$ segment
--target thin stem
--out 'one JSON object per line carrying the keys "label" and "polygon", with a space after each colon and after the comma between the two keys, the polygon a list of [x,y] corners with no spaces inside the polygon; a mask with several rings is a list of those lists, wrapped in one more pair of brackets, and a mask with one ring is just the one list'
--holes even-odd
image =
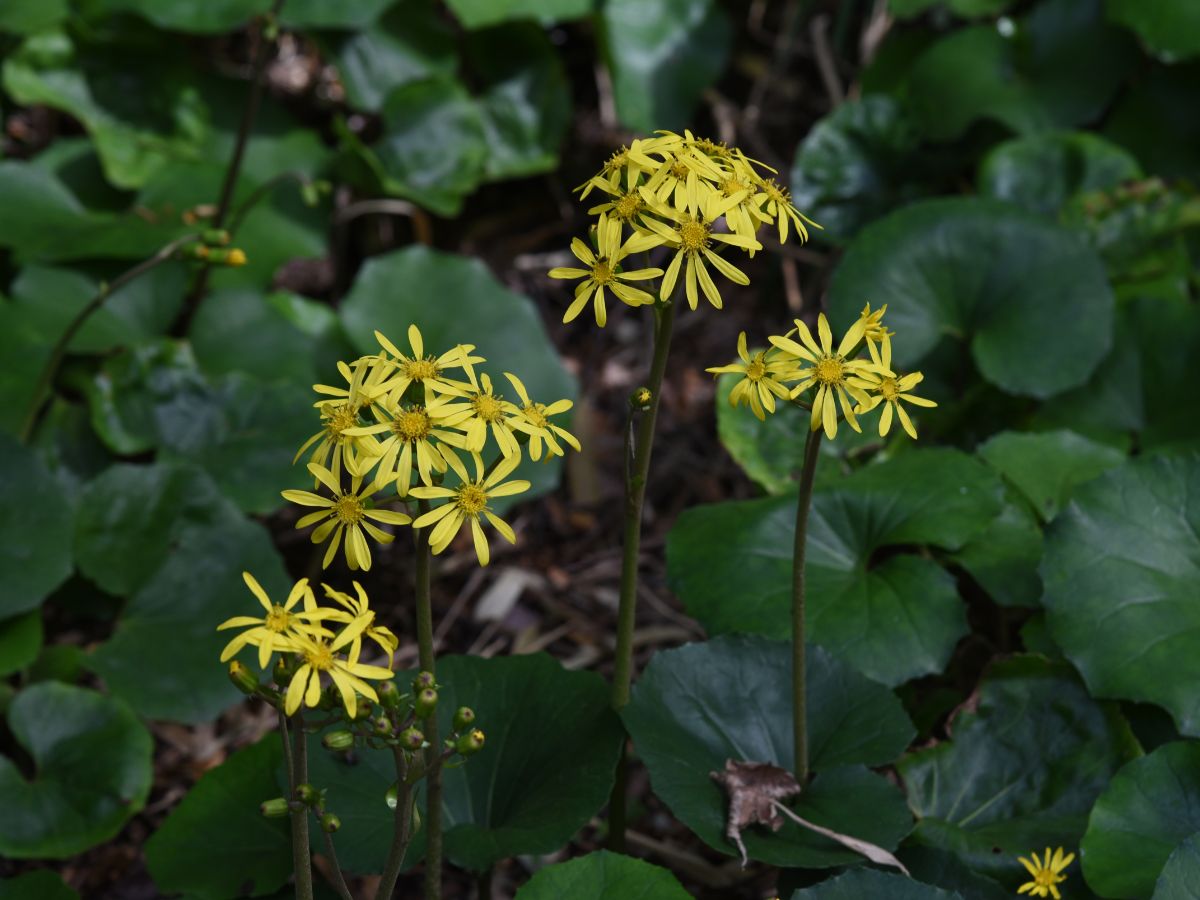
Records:
{"label": "thin stem", "polygon": [[806,637],[805,614],[806,584],[805,568],[808,520],[822,431],[810,430],[806,441],[804,462],[799,485],[796,516],[793,567],[792,618],[792,670],[794,759],[795,777],[802,786],[808,778],[808,756],[806,694]]}
{"label": "thin stem", "polygon": [[292,759],[289,800],[296,894],[297,900],[313,900],[313,883],[309,842],[309,811],[306,805],[297,802],[294,789],[307,782],[307,736],[304,730],[303,713],[297,713],[293,729],[294,743]]}
{"label": "thin stem", "polygon": [[394,813],[393,839],[380,883],[375,896],[375,900],[390,900],[400,873],[406,851],[411,839],[412,786],[408,781],[408,766],[402,750],[396,746],[392,748],[397,776],[397,795]]}
{"label": "thin stem", "polygon": [[339,863],[333,839],[333,835],[329,832],[322,829],[326,848],[329,857],[334,878],[334,886],[342,900],[354,900],[353,896],[348,887]]}
{"label": "thin stem", "polygon": [[126,271],[111,282],[103,284],[96,295],[77,313],[55,343],[34,387],[30,407],[20,431],[20,441],[28,443],[34,432],[39,415],[71,341],[90,316],[101,308],[112,295],[131,282],[172,258],[178,248],[198,238],[197,234],[188,234],[169,243],[152,256]]}
{"label": "thin stem", "polygon": [[[436,712],[429,717],[424,728],[425,736],[429,746],[426,751],[426,812],[424,824],[427,833],[424,894],[425,900],[440,900],[442,860],[441,767],[437,762],[440,745]],[[431,597],[431,554],[428,539],[429,528],[415,529],[416,547],[415,582],[417,635],[420,669],[436,674]],[[427,501],[419,501],[422,514],[428,510]]]}

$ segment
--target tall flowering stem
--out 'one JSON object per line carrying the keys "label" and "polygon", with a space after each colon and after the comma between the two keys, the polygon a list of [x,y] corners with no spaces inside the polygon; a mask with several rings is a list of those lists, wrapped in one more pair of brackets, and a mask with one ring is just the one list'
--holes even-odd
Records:
{"label": "tall flowering stem", "polygon": [[[313,900],[314,895],[313,880],[309,847],[309,808],[296,797],[296,787],[307,782],[307,736],[304,731],[303,716],[299,711],[293,719],[294,744],[291,756],[290,790],[289,802],[296,894],[297,900]],[[283,739],[287,740],[286,731]]]}
{"label": "tall flowering stem", "polygon": [[[442,773],[439,756],[439,742],[437,716],[432,714],[426,722],[425,735],[429,745],[426,751],[426,809],[424,823],[427,833],[424,892],[425,900],[438,900],[441,896],[442,848]],[[429,540],[429,527],[414,529],[416,545],[415,590],[417,634],[420,669],[424,672],[435,673],[436,657],[434,644],[431,596],[431,550]],[[420,501],[421,513],[428,512],[428,503]]]}
{"label": "tall flowering stem", "polygon": [[806,666],[806,628],[805,619],[806,579],[805,572],[808,518],[811,504],[815,474],[822,434],[821,430],[809,430],[806,442],[804,460],[800,478],[795,526],[792,590],[792,618],[793,652],[792,661],[794,772],[801,785],[808,777],[807,705]]}

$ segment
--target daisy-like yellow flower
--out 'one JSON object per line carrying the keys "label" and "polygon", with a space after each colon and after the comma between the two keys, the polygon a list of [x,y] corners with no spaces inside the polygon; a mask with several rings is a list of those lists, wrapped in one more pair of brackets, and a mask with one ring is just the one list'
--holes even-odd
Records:
{"label": "daisy-like yellow flower", "polygon": [[894,413],[900,420],[902,426],[912,439],[918,439],[917,432],[908,414],[901,404],[902,401],[923,407],[937,407],[935,402],[910,393],[923,379],[923,373],[917,372],[902,376],[872,372],[864,372],[862,377],[872,383],[869,390],[873,393],[868,404],[861,405],[855,410],[859,415],[872,411],[881,403],[886,404],[880,416],[879,427],[879,436],[886,436],[891,428]]}
{"label": "daisy-like yellow flower", "polygon": [[489,546],[480,521],[482,516],[510,543],[515,543],[515,535],[511,527],[491,511],[488,504],[491,499],[521,493],[530,489],[530,482],[523,480],[505,481],[519,463],[519,456],[503,458],[490,474],[486,474],[481,458],[475,454],[476,477],[471,479],[460,461],[456,459],[452,465],[463,482],[457,487],[419,487],[412,490],[413,495],[421,499],[444,499],[448,501],[417,518],[413,524],[415,528],[433,527],[429,535],[430,546],[434,554],[442,553],[455,537],[464,522],[469,522],[477,555],[481,565],[488,565],[490,558]]}
{"label": "daisy-like yellow flower", "polygon": [[806,225],[821,229],[820,225],[802,214],[792,203],[788,189],[780,185],[773,179],[761,179],[757,180],[759,190],[754,199],[755,203],[761,208],[775,221],[781,243],[786,242],[789,231],[789,223],[793,224],[801,241],[807,241],[809,236]]}
{"label": "daisy-like yellow flower", "polygon": [[293,651],[302,662],[288,686],[285,698],[285,714],[294,715],[302,704],[313,708],[320,702],[322,674],[327,674],[339,691],[348,715],[352,718],[356,715],[358,693],[378,703],[376,691],[363,679],[384,680],[391,678],[393,673],[387,668],[362,664],[353,659],[345,659],[337,655],[337,651],[351,642],[354,638],[344,631],[331,642],[323,639],[300,636],[295,639]]}
{"label": "daisy-like yellow flower", "polygon": [[393,664],[394,653],[398,646],[398,637],[385,626],[375,624],[375,612],[370,609],[367,593],[357,581],[352,581],[357,597],[353,597],[322,583],[326,597],[341,606],[344,610],[327,610],[329,620],[345,622],[346,626],[338,637],[339,642],[349,637],[348,657],[352,661],[357,661],[361,651],[361,643],[364,636],[374,642],[388,655],[389,667]]}
{"label": "daisy-like yellow flower", "polygon": [[[864,323],[864,336],[872,360],[883,367],[890,369],[891,351],[891,338],[895,334],[881,323],[887,309],[886,304],[873,311],[872,312],[869,303],[865,304],[860,316]],[[881,353],[887,356],[885,363],[881,357]]]}
{"label": "daisy-like yellow flower", "polygon": [[643,195],[651,195],[659,204],[670,206],[677,211],[690,210],[694,212],[699,206],[701,194],[707,192],[722,181],[724,173],[721,167],[697,148],[689,131],[685,137],[663,132],[656,147],[665,157],[643,187]]}
{"label": "daisy-like yellow flower", "polygon": [[369,456],[376,452],[375,442],[370,439],[354,438],[345,434],[346,429],[360,425],[359,414],[379,392],[379,386],[388,371],[371,358],[365,357],[358,360],[351,366],[342,361],[337,364],[338,369],[347,382],[347,387],[320,384],[312,386],[316,392],[335,398],[317,401],[314,405],[320,412],[323,427],[301,446],[293,460],[294,465],[308,449],[316,444],[309,461],[330,469],[339,478],[343,465],[353,474],[358,469],[358,456]]}
{"label": "daisy-like yellow flower", "polygon": [[632,253],[643,251],[663,242],[652,235],[635,231],[623,245],[621,241],[622,224],[618,219],[601,215],[596,227],[598,254],[593,252],[580,238],[573,239],[571,245],[572,253],[589,268],[557,267],[549,271],[549,277],[557,279],[585,279],[575,290],[575,297],[563,317],[563,322],[568,323],[576,319],[591,298],[593,302],[595,319],[599,328],[606,325],[605,288],[611,290],[619,300],[633,307],[654,303],[654,296],[643,290],[633,287],[623,282],[647,280],[663,274],[661,269],[651,268],[629,271],[620,271],[622,260]]}
{"label": "daisy-like yellow flower", "polygon": [[411,324],[407,333],[411,349],[411,355],[404,354],[387,337],[377,330],[373,333],[381,348],[396,359],[386,361],[393,374],[375,393],[387,393],[393,405],[398,404],[411,384],[418,383],[424,387],[426,399],[430,397],[433,391],[447,391],[449,387],[444,375],[445,370],[484,361],[482,357],[473,357],[469,354],[475,349],[475,345],[458,345],[440,356],[426,355],[422,336],[418,326]]}
{"label": "daisy-like yellow flower", "polygon": [[[333,634],[321,627],[321,620],[331,613],[318,607],[307,579],[297,581],[283,605],[273,603],[263,588],[249,572],[243,571],[244,582],[265,610],[265,616],[261,618],[250,616],[235,616],[217,626],[218,631],[233,628],[248,629],[235,636],[223,649],[220,660],[225,663],[247,645],[258,647],[258,661],[261,668],[266,669],[274,651],[290,651],[293,647],[293,636],[302,632],[314,637],[327,636]],[[302,598],[304,602],[302,611],[293,609]]]}
{"label": "daisy-like yellow flower", "polygon": [[609,157],[598,174],[573,190],[580,193],[580,199],[586,199],[593,188],[601,188],[601,182],[616,190],[620,190],[623,183],[626,190],[630,190],[644,174],[656,167],[657,163],[645,155],[650,142],[644,138],[633,141],[629,146],[623,145]]}
{"label": "daisy-like yellow flower", "polygon": [[636,185],[624,191],[620,186],[613,186],[607,180],[593,179],[595,186],[610,195],[610,199],[587,210],[589,215],[606,215],[634,228],[641,215],[649,209]]}
{"label": "daisy-like yellow flower", "polygon": [[464,434],[463,449],[473,453],[481,453],[486,442],[489,429],[504,457],[520,454],[520,446],[513,431],[528,433],[534,430],[522,417],[514,404],[495,394],[492,381],[486,373],[478,377],[470,367],[467,371],[469,382],[454,382],[451,389],[467,402],[459,405],[467,414],[454,426]]}
{"label": "daisy-like yellow flower", "polygon": [[[756,202],[756,186],[759,179],[744,156],[732,157],[715,188],[723,199],[738,197],[742,198],[725,213],[726,226],[735,233],[753,238],[762,224],[772,222],[771,217],[762,211],[761,204]],[[750,250],[751,257],[756,251]]]}
{"label": "daisy-like yellow flower", "polygon": [[[454,402],[451,395],[426,396],[426,403],[391,403],[399,395],[394,391],[388,394],[387,403],[375,403],[371,409],[378,424],[349,429],[345,433],[352,436],[386,435],[379,439],[379,455],[366,459],[364,465],[359,465],[361,475],[378,463],[373,490],[395,481],[400,497],[408,496],[415,461],[419,477],[424,484],[431,484],[433,472],[446,472],[446,460],[453,455],[453,447],[463,448],[464,439],[461,434],[450,430],[469,415],[469,410]],[[443,383],[446,391],[455,390],[447,383]]]}
{"label": "daisy-like yellow flower", "polygon": [[1052,856],[1051,849],[1046,847],[1044,861],[1035,853],[1030,854],[1031,858],[1018,857],[1019,861],[1034,879],[1023,884],[1018,889],[1018,894],[1028,894],[1032,897],[1046,898],[1051,896],[1055,900],[1061,900],[1061,894],[1057,886],[1066,880],[1066,876],[1062,874],[1075,858],[1075,853],[1065,854],[1062,847],[1056,848]]}
{"label": "daisy-like yellow flower", "polygon": [[798,376],[795,362],[777,351],[760,351],[752,355],[748,351],[745,332],[740,332],[738,340],[737,349],[741,362],[724,366],[708,368],[708,372],[715,374],[739,374],[743,377],[732,389],[729,399],[731,406],[748,405],[759,420],[764,420],[767,412],[774,413],[776,408],[775,398],[786,400],[790,398],[791,390],[781,382],[788,380],[793,380]]}
{"label": "daisy-like yellow flower", "polygon": [[321,522],[311,535],[312,543],[319,544],[332,536],[323,559],[323,568],[329,566],[345,534],[345,554],[348,565],[353,570],[369,570],[371,565],[371,552],[363,531],[382,544],[392,543],[394,536],[377,527],[370,520],[396,525],[410,524],[412,518],[401,512],[368,508],[364,502],[383,485],[377,482],[367,489],[362,491],[362,476],[353,477],[350,491],[343,491],[339,482],[328,469],[310,463],[307,468],[333,494],[330,498],[303,490],[286,490],[281,493],[284,499],[304,506],[321,507],[317,511],[301,517],[297,523],[297,528],[303,528]]}
{"label": "daisy-like yellow flower", "polygon": [[810,387],[817,386],[817,392],[812,405],[810,427],[815,431],[823,426],[829,439],[836,437],[839,401],[846,421],[856,431],[862,432],[855,416],[852,400],[865,407],[871,403],[867,391],[873,384],[862,375],[880,369],[875,363],[865,360],[847,358],[861,340],[866,326],[861,318],[849,329],[835,350],[833,346],[832,333],[825,315],[821,313],[818,318],[819,345],[803,321],[796,319],[795,324],[800,342],[785,336],[770,336],[771,343],[782,351],[810,364],[797,372],[800,382],[790,391],[793,399]]}
{"label": "daisy-like yellow flower", "polygon": [[523,382],[514,373],[505,373],[522,403],[518,413],[533,427],[528,431],[529,439],[528,449],[530,458],[537,462],[542,457],[543,441],[550,456],[564,456],[565,452],[558,442],[559,437],[576,451],[581,451],[581,445],[576,437],[560,426],[551,422],[549,417],[564,413],[571,409],[574,404],[568,399],[561,399],[549,405],[531,401],[530,397]]}

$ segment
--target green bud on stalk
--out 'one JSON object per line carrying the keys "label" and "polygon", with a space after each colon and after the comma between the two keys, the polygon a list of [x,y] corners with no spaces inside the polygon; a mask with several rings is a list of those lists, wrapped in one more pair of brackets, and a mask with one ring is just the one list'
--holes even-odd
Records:
{"label": "green bud on stalk", "polygon": [[252,695],[259,689],[260,685],[257,677],[241,663],[234,659],[230,664],[228,673],[231,681],[238,690],[247,695]]}
{"label": "green bud on stalk", "polygon": [[424,745],[425,739],[424,734],[415,727],[411,727],[404,730],[400,736],[400,744],[402,748],[411,751],[419,750]]}
{"label": "green bud on stalk", "polygon": [[438,692],[432,688],[426,688],[418,692],[414,701],[414,715],[420,719],[427,719],[436,709],[438,698]]}
{"label": "green bud on stalk", "polygon": [[325,734],[322,739],[322,743],[328,750],[335,751],[345,751],[353,748],[355,742],[355,738],[354,734],[346,730],[339,730]]}
{"label": "green bud on stalk", "polygon": [[337,831],[340,827],[340,819],[335,815],[331,813],[325,813],[320,820],[320,824],[323,831],[331,834]]}
{"label": "green bud on stalk", "polygon": [[476,753],[483,749],[485,742],[485,736],[483,731],[476,729],[466,734],[461,736],[455,744],[455,748],[459,754],[465,757]]}
{"label": "green bud on stalk", "polygon": [[471,708],[463,706],[459,708],[455,713],[453,720],[453,730],[456,732],[463,732],[469,729],[473,724],[475,720],[475,714]]}
{"label": "green bud on stalk", "polygon": [[284,798],[280,797],[268,800],[260,804],[260,813],[267,818],[279,818],[287,816],[290,811],[288,801]]}

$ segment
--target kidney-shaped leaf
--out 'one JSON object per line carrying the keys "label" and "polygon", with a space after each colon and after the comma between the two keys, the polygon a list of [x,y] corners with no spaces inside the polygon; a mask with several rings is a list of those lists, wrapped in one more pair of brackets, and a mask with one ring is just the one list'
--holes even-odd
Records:
{"label": "kidney-shaped leaf", "polygon": [[605,851],[598,851],[579,858],[549,866],[538,871],[530,881],[517,892],[515,900],[560,900],[565,897],[574,900],[686,900],[690,897],[671,872],[641,860]]}
{"label": "kidney-shaped leaf", "polygon": [[1152,900],[1200,900],[1200,831],[1176,846],[1158,878]]}
{"label": "kidney-shaped leaf", "polygon": [[1122,763],[1139,750],[1126,724],[1113,712],[1093,701],[1068,666],[1031,655],[999,662],[989,671],[974,701],[952,722],[952,739],[902,759],[898,766],[906,786],[910,806],[919,819],[915,837],[921,842],[957,853],[974,871],[1002,876],[1011,875],[1015,855],[1048,845],[1074,846],[1083,833],[1090,808]]}
{"label": "kidney-shaped leaf", "polygon": [[1111,346],[1115,302],[1100,258],[1075,234],[1041,218],[1002,203],[971,198],[927,200],[900,210],[866,228],[845,255],[831,286],[830,308],[834,319],[845,326],[858,317],[865,300],[888,305],[888,323],[896,332],[895,363],[905,369],[914,367],[944,338],[966,341],[982,377],[1010,393],[1045,398],[1084,383]]}
{"label": "kidney-shaped leaf", "polygon": [[[751,636],[727,636],[655,654],[621,715],[650,774],[655,792],[682,822],[713,848],[732,855],[737,851],[724,837],[727,797],[709,775],[724,768],[726,760],[773,763],[789,770],[793,767],[789,644]],[[912,824],[892,788],[856,763],[877,765],[891,762],[908,744],[915,732],[894,695],[822,649],[811,646],[808,657],[810,763],[819,774],[800,796],[796,810],[804,819],[892,849]],[[827,839],[789,823],[778,834],[757,828],[743,833],[749,857],[777,865],[821,867],[852,863],[862,858]]]}
{"label": "kidney-shaped leaf", "polygon": [[33,761],[32,777],[27,777],[11,759],[0,758],[0,854],[14,858],[62,858],[72,856],[115,836],[125,822],[143,806],[151,785],[152,738],[130,709],[118,701],[89,690],[54,682],[43,682],[21,690],[7,710],[8,728]]}
{"label": "kidney-shaped leaf", "polygon": [[886,898],[890,900],[964,900],[960,894],[924,884],[902,875],[866,869],[856,869],[809,888],[798,890],[791,895],[791,900],[862,900],[866,898]]}
{"label": "kidney-shaped leaf", "polygon": [[1098,696],[1156,703],[1170,711],[1182,733],[1200,736],[1200,697],[1194,689],[1200,676],[1200,542],[1200,454],[1136,459],[1081,487],[1059,517],[1048,527],[1042,573],[1045,589],[1043,600],[1052,636]]}

